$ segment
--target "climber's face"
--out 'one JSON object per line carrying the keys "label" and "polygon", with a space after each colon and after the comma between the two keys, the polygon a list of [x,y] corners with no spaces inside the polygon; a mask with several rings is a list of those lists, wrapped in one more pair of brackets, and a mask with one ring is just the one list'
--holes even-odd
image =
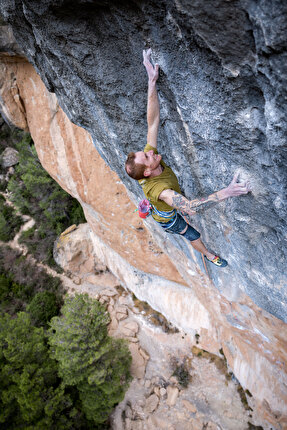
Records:
{"label": "climber's face", "polygon": [[150,175],[160,164],[161,159],[162,159],[161,155],[157,154],[155,154],[153,150],[151,150],[147,152],[140,151],[135,153],[135,163],[138,164],[142,164],[146,166],[145,173],[144,171],[144,176],[150,176]]}

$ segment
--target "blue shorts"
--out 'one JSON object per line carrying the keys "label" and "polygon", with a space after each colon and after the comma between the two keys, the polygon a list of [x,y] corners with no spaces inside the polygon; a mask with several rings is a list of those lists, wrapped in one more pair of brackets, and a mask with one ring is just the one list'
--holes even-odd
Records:
{"label": "blue shorts", "polygon": [[[169,233],[174,234],[179,234],[184,237],[190,241],[193,241],[199,239],[200,235],[200,233],[187,223],[182,216],[178,213],[177,212],[175,222],[170,226],[172,227],[166,227],[166,224],[170,224],[170,222],[165,224],[166,223],[159,223],[164,230]],[[186,233],[180,234],[181,230],[182,231],[187,227],[185,226],[188,226],[186,231],[184,232]]]}

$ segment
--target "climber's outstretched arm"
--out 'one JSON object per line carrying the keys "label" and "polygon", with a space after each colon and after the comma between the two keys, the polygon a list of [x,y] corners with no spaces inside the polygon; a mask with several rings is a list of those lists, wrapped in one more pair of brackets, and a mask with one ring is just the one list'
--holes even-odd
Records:
{"label": "climber's outstretched arm", "polygon": [[146,50],[148,51],[143,50],[143,63],[146,69],[148,76],[148,90],[147,113],[148,132],[147,135],[147,143],[156,148],[157,144],[158,131],[160,118],[160,112],[159,103],[156,85],[156,82],[158,78],[159,65],[157,63],[154,68],[150,61],[151,49]]}
{"label": "climber's outstretched arm", "polygon": [[232,181],[229,186],[208,196],[204,198],[199,199],[189,200],[180,194],[170,189],[165,190],[159,195],[159,199],[165,201],[169,205],[179,210],[183,215],[192,216],[196,214],[201,210],[207,209],[211,206],[224,200],[230,197],[239,196],[247,193],[251,191],[250,183],[237,183],[239,173],[234,175],[234,176]]}

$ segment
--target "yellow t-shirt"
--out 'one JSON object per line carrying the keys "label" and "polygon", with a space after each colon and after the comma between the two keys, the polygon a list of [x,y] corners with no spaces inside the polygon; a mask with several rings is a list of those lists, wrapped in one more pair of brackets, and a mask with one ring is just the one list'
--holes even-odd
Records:
{"label": "yellow t-shirt", "polygon": [[[152,214],[153,218],[158,222],[162,222],[166,223],[170,221],[175,214],[175,209],[163,201],[158,199],[159,196],[163,190],[167,189],[171,189],[181,194],[181,192],[176,175],[174,173],[170,167],[168,166],[161,160],[160,164],[164,168],[161,174],[155,177],[150,178],[148,177],[138,181],[141,186],[146,197],[154,207]],[[144,152],[149,152],[147,151],[153,150],[156,155],[158,153],[157,149],[148,144],[144,147]]]}

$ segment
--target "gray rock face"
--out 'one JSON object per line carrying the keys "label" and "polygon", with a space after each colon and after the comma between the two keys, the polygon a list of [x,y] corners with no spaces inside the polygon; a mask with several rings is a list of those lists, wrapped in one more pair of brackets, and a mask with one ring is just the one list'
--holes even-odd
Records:
{"label": "gray rock face", "polygon": [[276,0],[240,0],[231,2],[226,0],[106,1],[22,0],[2,0],[0,7],[3,18],[11,24],[16,38],[50,90],[56,93],[63,108],[73,122],[88,129],[98,150],[110,167],[115,170],[137,200],[142,196],[138,184],[126,176],[123,166],[127,153],[132,150],[142,150],[146,140],[146,101],[147,81],[142,62],[142,49],[150,45],[153,50],[153,60],[160,64],[161,72],[158,84],[161,107],[159,150],[178,176],[184,194],[189,198],[207,195],[229,184],[235,171],[240,168],[240,179],[251,179],[253,187],[252,195],[232,199],[194,217],[194,225],[202,232],[202,238],[208,247],[228,259],[230,266],[225,270],[209,267],[215,284],[221,292],[234,296],[244,290],[258,305],[283,320],[287,321],[286,280],[286,207],[287,49],[287,3]]}

